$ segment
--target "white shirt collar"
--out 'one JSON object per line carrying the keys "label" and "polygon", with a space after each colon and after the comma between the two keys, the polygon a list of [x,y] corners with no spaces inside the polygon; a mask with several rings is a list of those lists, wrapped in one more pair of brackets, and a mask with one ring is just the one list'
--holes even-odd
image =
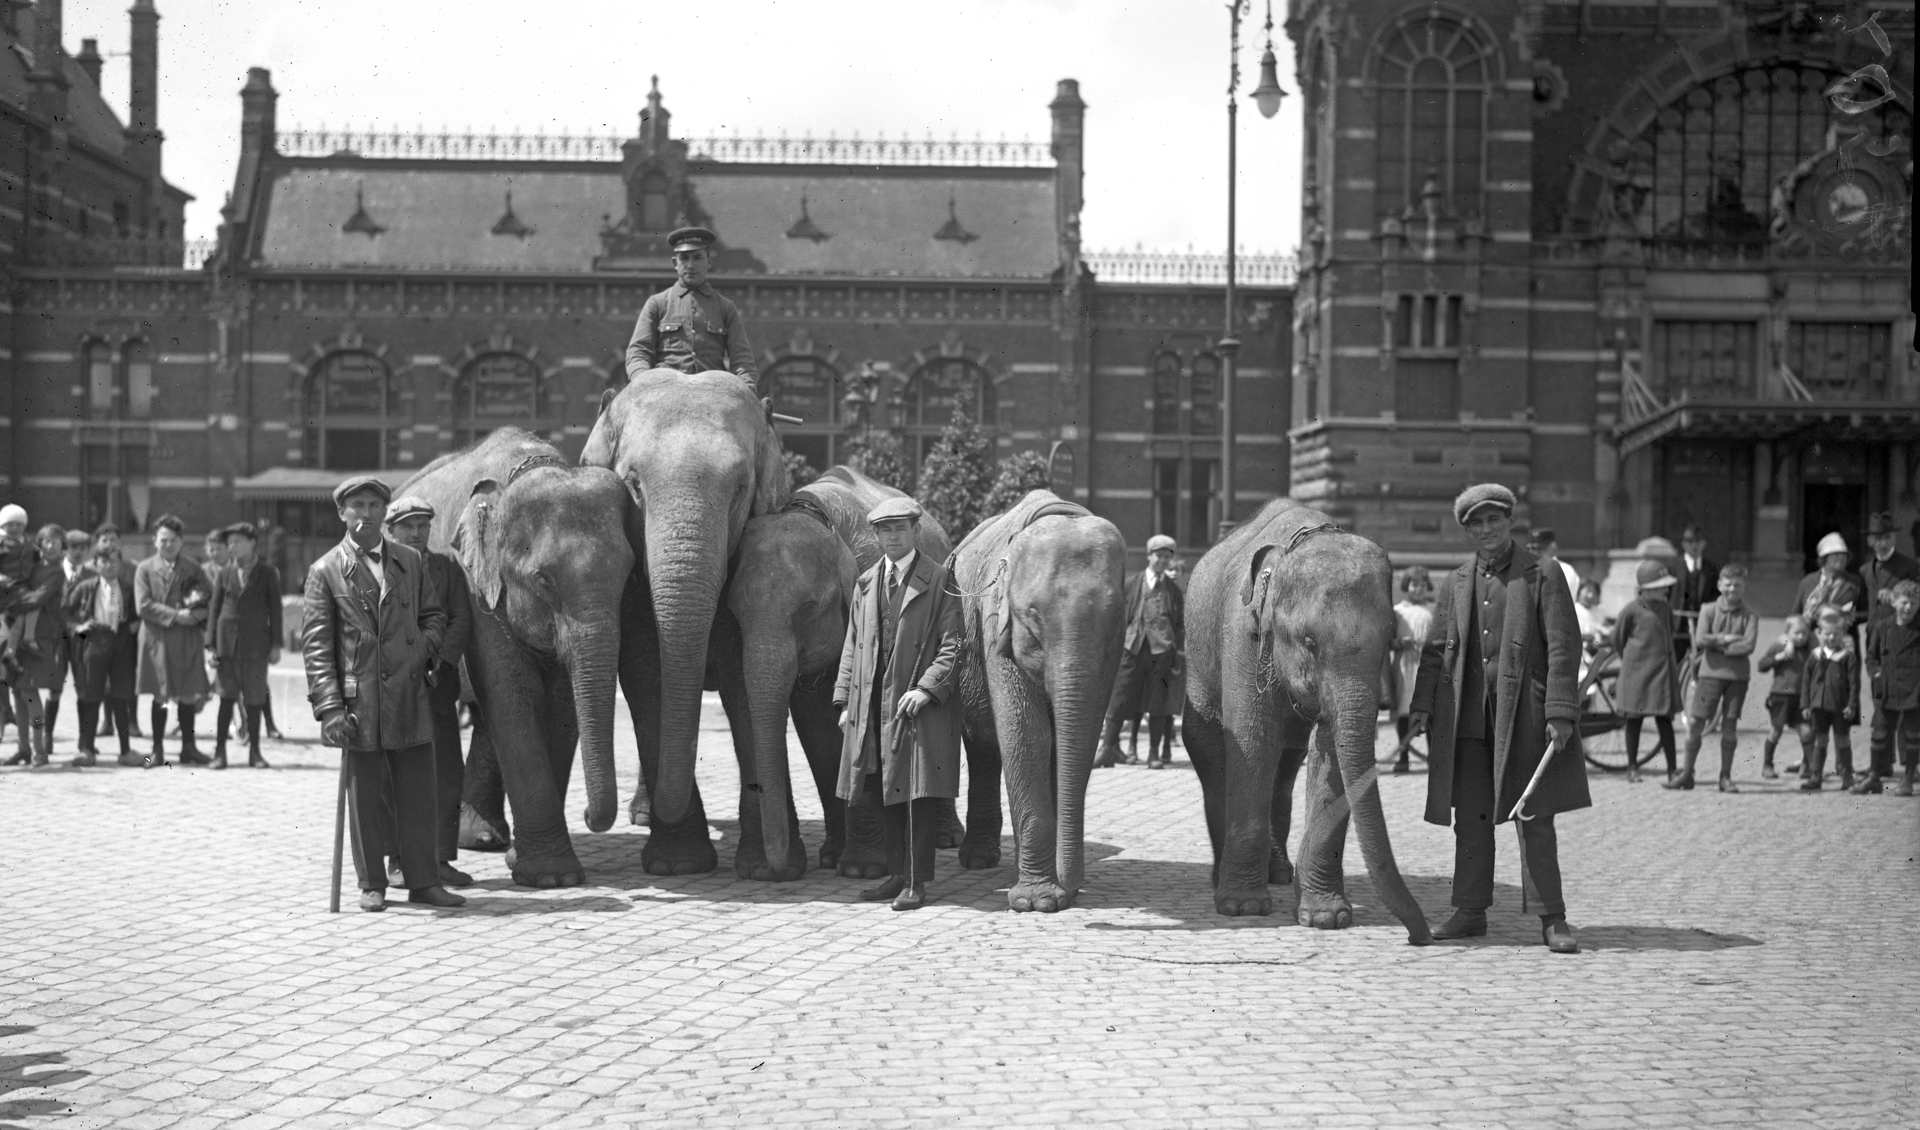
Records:
{"label": "white shirt collar", "polygon": [[910,576],[913,565],[917,556],[917,550],[913,550],[897,562],[888,557],[887,562],[888,566],[887,583],[891,585],[903,583],[906,577]]}

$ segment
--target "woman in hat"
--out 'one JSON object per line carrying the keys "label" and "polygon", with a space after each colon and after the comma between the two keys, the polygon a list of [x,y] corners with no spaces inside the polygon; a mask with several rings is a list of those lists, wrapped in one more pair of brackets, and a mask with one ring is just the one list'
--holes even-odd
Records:
{"label": "woman in hat", "polygon": [[1864,580],[1849,568],[1850,553],[1845,540],[1838,532],[1829,532],[1818,541],[1816,553],[1820,568],[1802,578],[1797,590],[1793,610],[1816,622],[1821,608],[1830,605],[1849,615],[1849,624],[1862,620],[1866,612],[1863,599],[1866,589]]}
{"label": "woman in hat", "polygon": [[1643,720],[1650,717],[1654,720],[1669,779],[1676,773],[1676,744],[1672,716],[1680,707],[1681,693],[1673,653],[1670,590],[1678,581],[1660,560],[1650,559],[1640,562],[1636,573],[1637,597],[1622,610],[1613,630],[1612,643],[1621,658],[1615,693],[1615,709],[1626,719],[1625,732],[1629,782],[1640,781],[1637,756]]}

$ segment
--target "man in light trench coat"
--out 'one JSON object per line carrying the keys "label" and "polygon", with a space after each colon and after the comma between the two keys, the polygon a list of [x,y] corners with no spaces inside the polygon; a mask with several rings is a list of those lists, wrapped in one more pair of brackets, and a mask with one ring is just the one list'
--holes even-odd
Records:
{"label": "man in light trench coat", "polygon": [[837,793],[851,804],[882,805],[891,875],[861,896],[870,901],[892,900],[892,909],[903,912],[924,906],[926,884],[932,878],[939,798],[957,798],[962,743],[960,705],[957,700],[959,655],[964,632],[959,598],[946,567],[914,551],[914,530],[923,511],[911,498],[897,497],[878,504],[868,515],[885,555],[857,580],[834,698],[844,734]]}

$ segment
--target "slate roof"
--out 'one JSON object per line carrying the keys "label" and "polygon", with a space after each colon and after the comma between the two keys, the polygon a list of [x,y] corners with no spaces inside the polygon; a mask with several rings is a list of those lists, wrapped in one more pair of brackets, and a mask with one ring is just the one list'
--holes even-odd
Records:
{"label": "slate roof", "polygon": [[[105,100],[86,73],[71,56],[63,54],[63,72],[69,84],[68,99],[69,124],[72,133],[97,148],[117,157],[124,154],[123,122]],[[12,48],[15,43],[30,51],[35,36],[34,7],[19,10],[16,17],[19,32],[0,53],[0,99],[24,109],[28,102],[30,88],[27,79],[29,69],[25,60]]]}
{"label": "slate roof", "polygon": [[[599,233],[609,217],[617,222],[626,211],[626,190],[616,164],[361,159],[286,159],[273,171],[258,251],[262,266],[292,268],[371,266],[398,270],[479,269],[554,272],[590,271],[603,250]],[[1055,183],[1052,169],[921,166],[736,165],[700,160],[689,169],[689,185],[725,246],[759,261],[771,275],[1044,278],[1059,264],[1054,219]],[[534,231],[524,238],[492,233],[505,214],[509,187],[515,216]],[[813,226],[828,239],[788,236],[802,216],[802,195]],[[379,234],[342,230],[361,204]],[[974,239],[935,239],[951,219]]]}

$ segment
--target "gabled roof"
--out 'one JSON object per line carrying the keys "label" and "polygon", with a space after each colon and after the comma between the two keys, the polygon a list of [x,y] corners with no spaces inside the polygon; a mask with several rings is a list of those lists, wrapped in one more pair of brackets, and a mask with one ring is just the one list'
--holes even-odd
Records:
{"label": "gabled roof", "polygon": [[[387,159],[343,157],[275,161],[258,248],[262,266],[290,268],[371,266],[399,270],[477,269],[552,272],[588,271],[604,252],[599,233],[627,211],[627,191],[617,163]],[[726,248],[774,275],[1044,278],[1058,267],[1054,171],[1044,168],[694,163],[689,166],[688,186]],[[516,223],[504,224],[509,189]],[[803,196],[810,227],[800,225]]]}
{"label": "gabled roof", "polygon": [[[72,133],[94,147],[117,157],[123,155],[125,147],[124,124],[76,60],[63,53],[62,72],[68,83],[68,120]],[[23,109],[27,108],[30,91],[27,60],[15,46],[25,49],[29,58],[35,34],[35,8],[25,8],[16,15],[19,36],[8,39],[4,49],[0,49],[0,100]]]}

